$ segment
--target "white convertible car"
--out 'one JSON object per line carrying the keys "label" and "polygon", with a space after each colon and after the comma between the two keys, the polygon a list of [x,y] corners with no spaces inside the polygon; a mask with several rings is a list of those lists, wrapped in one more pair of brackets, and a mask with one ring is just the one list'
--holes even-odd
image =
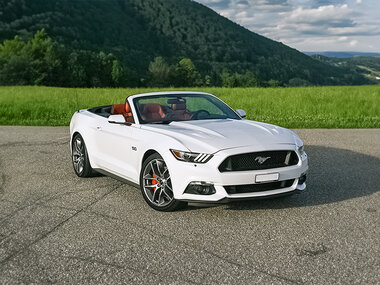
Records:
{"label": "white convertible car", "polygon": [[198,92],[180,92],[176,91],[140,94],[129,96],[123,104],[102,106],[78,111],[73,115],[70,125],[72,160],[75,173],[81,177],[91,176],[92,172],[99,172],[138,185],[146,202],[154,209],[164,211],[171,211],[183,206],[189,201],[206,202],[216,202],[284,195],[302,191],[306,188],[305,180],[308,167],[307,157],[301,140],[293,131],[269,124],[243,119],[246,113],[242,110],[233,110],[218,98],[210,94]]}

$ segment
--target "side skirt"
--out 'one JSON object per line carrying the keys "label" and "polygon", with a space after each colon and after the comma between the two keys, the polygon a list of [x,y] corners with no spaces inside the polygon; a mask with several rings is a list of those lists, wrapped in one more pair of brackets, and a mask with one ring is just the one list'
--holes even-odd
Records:
{"label": "side skirt", "polygon": [[95,171],[104,175],[112,178],[122,182],[136,188],[140,189],[140,185],[137,184],[124,178],[118,176],[114,174],[109,172],[102,169],[96,168],[94,168]]}

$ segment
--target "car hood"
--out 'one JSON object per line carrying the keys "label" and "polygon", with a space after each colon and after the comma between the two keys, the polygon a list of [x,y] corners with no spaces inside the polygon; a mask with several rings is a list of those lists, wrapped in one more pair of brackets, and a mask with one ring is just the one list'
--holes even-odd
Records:
{"label": "car hood", "polygon": [[174,122],[167,125],[156,124],[143,125],[142,128],[170,136],[180,142],[191,151],[195,152],[214,153],[226,149],[250,146],[256,146],[259,148],[265,148],[265,146],[277,144],[295,144],[295,137],[293,132],[284,128],[264,123],[247,120],[237,120],[228,119],[224,120],[201,120]]}

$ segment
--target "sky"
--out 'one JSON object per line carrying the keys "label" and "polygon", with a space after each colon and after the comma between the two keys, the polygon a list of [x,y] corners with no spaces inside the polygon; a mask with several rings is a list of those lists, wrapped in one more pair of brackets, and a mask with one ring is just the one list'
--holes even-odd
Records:
{"label": "sky", "polygon": [[209,7],[222,15],[252,31],[302,51],[349,51],[372,52],[380,52],[380,0],[255,0],[195,0]]}

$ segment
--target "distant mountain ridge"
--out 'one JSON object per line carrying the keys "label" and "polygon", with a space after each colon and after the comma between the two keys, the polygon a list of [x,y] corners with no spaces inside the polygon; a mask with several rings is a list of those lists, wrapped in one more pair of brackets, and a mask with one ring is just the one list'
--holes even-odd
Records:
{"label": "distant mountain ridge", "polygon": [[220,76],[223,72],[236,73],[250,72],[261,82],[277,81],[279,85],[331,85],[364,84],[369,82],[360,74],[335,66],[325,64],[283,44],[269,39],[248,30],[221,16],[212,10],[194,1],[188,0],[35,0],[0,0],[0,42],[18,35],[27,39],[36,31],[44,28],[50,37],[71,49],[112,52],[131,72],[137,79],[146,77],[149,64],[155,57],[162,56],[168,60],[174,62],[183,57],[191,58],[203,77],[209,75],[213,85],[220,85]]}
{"label": "distant mountain ridge", "polygon": [[310,56],[313,58],[321,62],[328,64],[332,66],[339,67],[361,74],[375,84],[380,84],[380,56],[356,56],[347,58],[329,57],[318,54]]}
{"label": "distant mountain ridge", "polygon": [[324,51],[322,52],[302,52],[305,53],[305,54],[310,56],[315,55],[322,55],[327,57],[344,58],[348,58],[360,56],[369,57],[380,57],[380,53],[368,52],[350,52],[330,51]]}

